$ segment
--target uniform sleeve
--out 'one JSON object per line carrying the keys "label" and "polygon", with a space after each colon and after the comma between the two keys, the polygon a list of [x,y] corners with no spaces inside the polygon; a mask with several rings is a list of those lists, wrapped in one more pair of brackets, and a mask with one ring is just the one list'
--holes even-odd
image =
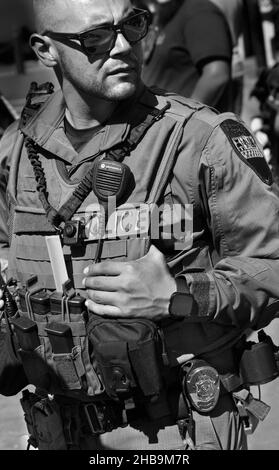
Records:
{"label": "uniform sleeve", "polygon": [[209,1],[190,0],[185,7],[186,9],[184,35],[188,50],[195,65],[200,68],[205,64],[214,60],[224,60],[230,62],[232,53],[232,44],[231,37],[228,25],[221,11]]}
{"label": "uniform sleeve", "polygon": [[268,324],[275,316],[279,308],[279,205],[278,190],[270,180],[271,174],[260,149],[248,130],[239,122],[230,120],[213,131],[203,151],[200,164],[200,179],[203,187],[204,201],[208,209],[209,225],[213,243],[219,259],[207,273],[194,272],[185,276],[191,291],[200,307],[198,316],[209,319],[221,324],[245,328],[260,328]]}
{"label": "uniform sleeve", "polygon": [[9,241],[8,228],[8,224],[9,214],[7,198],[7,188],[9,176],[11,160],[12,156],[12,151],[15,144],[17,133],[16,131],[18,124],[14,122],[7,130],[4,134],[0,142],[0,260],[7,260],[8,258]]}

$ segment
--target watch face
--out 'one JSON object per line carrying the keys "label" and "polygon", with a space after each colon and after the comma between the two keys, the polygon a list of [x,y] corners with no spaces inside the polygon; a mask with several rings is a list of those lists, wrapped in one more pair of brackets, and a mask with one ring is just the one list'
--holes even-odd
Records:
{"label": "watch face", "polygon": [[176,318],[180,318],[182,319],[190,316],[192,312],[193,308],[194,299],[191,294],[182,293],[178,292],[175,292],[171,297],[170,301],[169,312],[171,316]]}

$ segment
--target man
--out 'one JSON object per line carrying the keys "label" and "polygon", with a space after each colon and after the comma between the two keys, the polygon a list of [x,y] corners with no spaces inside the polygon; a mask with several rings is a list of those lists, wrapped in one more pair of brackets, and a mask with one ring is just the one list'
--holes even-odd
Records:
{"label": "man", "polygon": [[[33,444],[42,449],[245,449],[244,423],[251,415],[251,394],[231,395],[241,389],[239,362],[243,333],[251,328],[258,328],[272,320],[278,308],[279,241],[277,221],[279,202],[273,191],[271,175],[261,152],[248,130],[231,114],[220,116],[200,103],[170,94],[157,95],[145,88],[140,78],[142,58],[140,41],[147,32],[148,20],[145,12],[134,10],[129,0],[35,0],[34,8],[38,33],[31,36],[31,44],[44,65],[54,67],[62,88],[53,94],[51,88],[32,88],[20,124],[9,129],[1,142],[1,196],[9,208],[9,219],[1,212],[1,259],[9,258],[9,271],[20,283],[20,318],[11,318],[13,350],[2,347],[0,370],[0,393],[16,393],[29,382],[41,389],[35,397],[25,392],[22,403],[27,415]],[[50,306],[44,301],[56,287],[44,236],[60,234],[72,288],[63,283],[64,297],[50,296]],[[116,210],[110,210],[108,196],[116,195]],[[73,297],[76,291],[87,297],[85,313],[79,296]],[[8,366],[11,379],[9,383],[3,381]],[[96,218],[103,228],[96,237]],[[104,211],[95,209],[99,201]],[[45,393],[55,395],[51,400]],[[33,290],[34,274],[37,281]]]}
{"label": "man", "polygon": [[192,98],[214,107],[221,111],[229,111],[229,91],[231,71],[232,43],[228,25],[221,11],[208,0],[155,0],[147,3],[148,7],[153,9],[153,27],[157,34],[150,34],[146,41],[143,75],[144,82],[149,86],[154,86]]}

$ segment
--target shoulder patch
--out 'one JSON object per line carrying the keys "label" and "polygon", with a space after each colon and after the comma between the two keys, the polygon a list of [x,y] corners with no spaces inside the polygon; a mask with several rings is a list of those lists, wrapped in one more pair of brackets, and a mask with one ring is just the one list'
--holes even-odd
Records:
{"label": "shoulder patch", "polygon": [[264,183],[270,186],[273,182],[272,174],[268,165],[257,143],[255,138],[246,128],[243,124],[232,119],[227,119],[219,125],[227,137],[236,153],[241,159],[245,163],[251,168]]}

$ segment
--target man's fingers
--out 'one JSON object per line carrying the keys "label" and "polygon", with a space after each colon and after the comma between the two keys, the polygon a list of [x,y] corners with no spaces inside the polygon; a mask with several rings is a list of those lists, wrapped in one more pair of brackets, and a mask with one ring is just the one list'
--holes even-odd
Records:
{"label": "man's fingers", "polygon": [[90,264],[86,269],[85,267],[84,274],[87,276],[103,276],[107,275],[112,276],[116,276],[122,273],[124,263],[109,261],[105,261],[103,262]]}
{"label": "man's fingers", "polygon": [[86,301],[86,305],[89,310],[98,315],[106,317],[106,316],[113,317],[119,317],[120,315],[120,309],[116,307],[108,305],[100,305],[89,299]]}
{"label": "man's fingers", "polygon": [[116,304],[116,294],[113,292],[108,292],[92,290],[91,289],[87,291],[87,293],[90,300],[91,300],[96,304],[100,304],[104,305],[115,306]]}
{"label": "man's fingers", "polygon": [[121,287],[121,284],[119,279],[118,276],[88,276],[90,277],[85,277],[83,280],[83,286],[88,289],[98,290],[101,291],[114,292],[118,291]]}

